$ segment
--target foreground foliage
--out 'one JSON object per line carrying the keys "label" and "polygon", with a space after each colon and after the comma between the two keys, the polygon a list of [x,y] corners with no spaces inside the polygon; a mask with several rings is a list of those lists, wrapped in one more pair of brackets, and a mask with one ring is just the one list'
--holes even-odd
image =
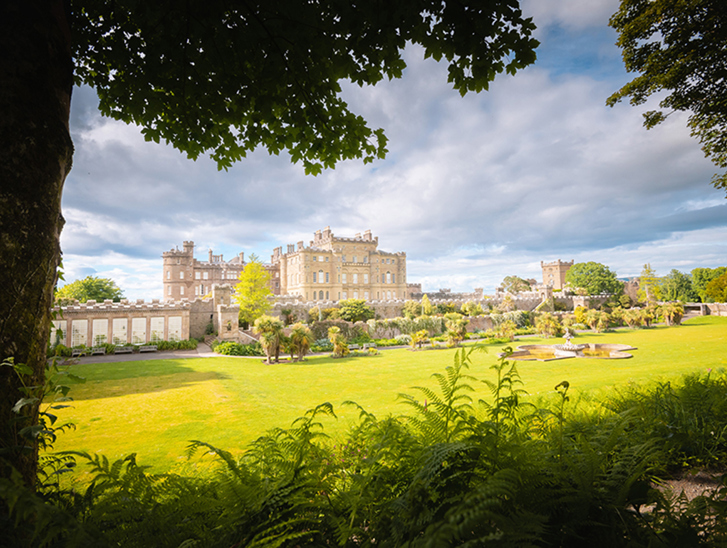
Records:
{"label": "foreground foliage", "polygon": [[211,477],[184,477],[173,474],[149,474],[132,455],[111,463],[103,456],[71,451],[55,457],[81,463],[93,471],[93,480],[82,490],[49,484],[35,496],[15,477],[0,481],[0,495],[11,510],[12,529],[20,541],[42,545],[199,546],[627,546],[715,545],[727,541],[724,498],[727,488],[723,480],[712,494],[686,500],[652,488],[649,481],[684,465],[717,463],[727,455],[727,381],[724,373],[688,376],[679,384],[665,382],[645,388],[629,386],[605,402],[607,413],[581,414],[569,396],[570,383],[560,381],[551,397],[534,405],[523,402],[524,390],[516,366],[504,359],[492,366],[490,378],[481,382],[469,373],[474,348],[458,350],[453,365],[434,375],[436,388],[422,386],[400,396],[409,411],[407,415],[379,418],[352,402],[344,403],[358,410],[359,419],[342,441],[330,439],[323,430],[321,417],[336,415],[328,402],[307,412],[287,429],[275,428],[255,441],[240,458],[200,440],[189,443],[188,457],[220,463]]}

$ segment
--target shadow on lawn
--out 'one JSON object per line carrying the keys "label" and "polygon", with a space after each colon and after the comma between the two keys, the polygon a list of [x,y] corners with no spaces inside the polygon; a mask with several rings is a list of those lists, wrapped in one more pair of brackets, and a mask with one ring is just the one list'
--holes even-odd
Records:
{"label": "shadow on lawn", "polygon": [[149,361],[110,363],[76,364],[60,369],[85,379],[85,383],[75,382],[71,380],[61,382],[71,386],[70,396],[77,401],[83,400],[100,399],[135,394],[160,392],[172,389],[176,389],[211,380],[222,380],[231,379],[229,375],[213,371],[198,371],[191,367],[184,365],[184,360],[155,360]]}

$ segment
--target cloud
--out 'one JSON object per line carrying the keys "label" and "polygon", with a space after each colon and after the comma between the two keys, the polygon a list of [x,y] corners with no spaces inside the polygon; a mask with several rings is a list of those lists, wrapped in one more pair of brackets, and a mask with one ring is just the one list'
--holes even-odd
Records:
{"label": "cloud", "polygon": [[542,42],[537,64],[513,76],[500,76],[486,93],[461,97],[448,85],[446,65],[423,59],[421,48],[411,47],[404,52],[408,65],[403,78],[368,88],[344,84],[344,99],[375,128],[383,127],[390,139],[388,158],[368,164],[349,160],[315,178],[308,176],[284,154],[275,157],[260,149],[225,173],[204,157],[193,163],[170,146],[145,142],[138,128],[99,117],[92,93],[86,88],[75,90],[71,122],[76,153],[62,202],[67,225],[61,237],[67,271],[81,274],[91,267],[123,278],[132,297],[161,297],[161,253],[185,240],[194,240],[200,256],[210,247],[229,258],[241,250],[267,258],[275,246],[311,240],[313,231],[328,226],[340,237],[371,229],[385,251],[407,251],[409,282],[421,281],[428,290],[450,286],[453,290],[494,289],[507,274],[539,278],[540,260],[593,260],[608,264],[621,275],[637,274],[645,261],[656,265],[713,266],[724,263],[727,225],[724,196],[708,184],[714,170],[688,132],[683,114],[676,114],[649,132],[642,127],[641,112],[654,106],[651,102],[638,108],[622,104],[606,108],[604,99],[627,80],[606,21],[618,2],[526,1],[523,9],[536,17]]}

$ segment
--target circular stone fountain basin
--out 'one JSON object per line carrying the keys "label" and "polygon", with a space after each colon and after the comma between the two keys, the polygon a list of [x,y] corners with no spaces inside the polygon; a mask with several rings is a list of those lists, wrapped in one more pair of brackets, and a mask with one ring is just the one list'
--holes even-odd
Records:
{"label": "circular stone fountain basin", "polygon": [[[511,354],[508,359],[524,361],[547,361],[571,358],[621,359],[629,358],[633,355],[625,351],[637,349],[628,345],[618,344],[598,344],[590,343],[578,345],[578,348],[574,350],[566,350],[559,348],[565,345],[526,345],[518,346],[516,351]],[[498,357],[504,357],[504,353],[500,353]]]}

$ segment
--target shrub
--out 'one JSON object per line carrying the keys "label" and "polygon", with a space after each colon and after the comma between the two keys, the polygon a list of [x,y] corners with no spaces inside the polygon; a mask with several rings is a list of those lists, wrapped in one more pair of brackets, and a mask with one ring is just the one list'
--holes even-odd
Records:
{"label": "shrub", "polygon": [[159,351],[185,350],[189,350],[196,349],[198,345],[197,339],[190,339],[192,340],[172,341],[159,341],[155,343]]}
{"label": "shrub", "polygon": [[411,336],[407,334],[402,334],[394,338],[398,345],[407,345],[411,344],[412,340],[412,336]]}
{"label": "shrub", "polygon": [[214,351],[219,354],[237,356],[261,356],[265,355],[261,346],[258,342],[247,344],[241,344],[234,342],[229,342],[219,343],[215,345]]}

